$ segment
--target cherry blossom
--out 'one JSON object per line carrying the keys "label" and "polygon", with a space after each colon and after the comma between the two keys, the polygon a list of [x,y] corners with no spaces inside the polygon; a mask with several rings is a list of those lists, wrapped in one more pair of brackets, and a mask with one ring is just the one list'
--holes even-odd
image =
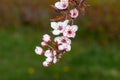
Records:
{"label": "cherry blossom", "polygon": [[41,55],[45,52],[44,51],[41,47],[37,46],[36,45],[35,52],[36,54]]}
{"label": "cherry blossom", "polygon": [[63,44],[63,43],[67,44],[71,44],[71,40],[67,37],[63,36],[59,36],[61,37],[57,37],[53,40],[59,44]]}
{"label": "cherry blossom", "polygon": [[64,29],[63,35],[70,38],[74,38],[76,34],[77,29],[78,31],[78,26],[76,25],[71,25],[73,26],[68,25],[65,30]]}
{"label": "cherry blossom", "polygon": [[[54,17],[56,18],[51,19],[50,25],[53,30],[52,31],[53,36],[54,34],[53,38],[49,35],[48,34],[44,34],[42,39],[41,46],[43,47],[36,46],[35,51],[36,54],[40,55],[44,54],[45,58],[47,58],[43,61],[43,65],[44,67],[48,67],[52,64],[54,64],[58,62],[62,57],[62,55],[66,53],[67,52],[71,51],[71,47],[72,41],[71,43],[71,38],[74,38],[76,35],[76,31],[78,30],[78,26],[73,23],[76,17],[77,18],[79,14],[79,13],[77,9],[81,8],[81,6],[84,3],[84,1],[81,3],[81,1],[75,0],[61,0],[59,1],[58,1],[53,5],[52,6],[55,10],[56,11],[61,14],[59,15],[61,16]],[[43,50],[43,48],[45,49],[47,50]],[[81,4],[81,5],[78,5],[80,4]]]}
{"label": "cherry blossom", "polygon": [[47,42],[43,42],[45,41],[41,42],[42,47],[43,46],[47,46],[48,45]]}
{"label": "cherry blossom", "polygon": [[43,36],[43,40],[44,42],[48,42],[52,39],[51,38],[48,34],[44,34]]}
{"label": "cherry blossom", "polygon": [[44,55],[47,57],[52,57],[52,53],[53,54],[51,50],[46,50]]}
{"label": "cherry blossom", "polygon": [[56,1],[55,6],[56,8],[62,10],[67,9],[68,5],[69,4],[67,0],[62,0],[57,2]]}
{"label": "cherry blossom", "polygon": [[56,51],[48,50],[45,52],[45,56],[47,57],[45,61],[49,63],[53,62],[55,64],[58,60],[56,56],[57,55]]}
{"label": "cherry blossom", "polygon": [[51,22],[51,26],[54,30],[51,32],[55,35],[59,35],[61,32],[62,34],[69,21],[67,20],[63,21],[65,22]]}
{"label": "cherry blossom", "polygon": [[45,67],[47,67],[51,64],[49,62],[45,61],[44,60],[43,65]]}
{"label": "cherry blossom", "polygon": [[57,55],[56,51],[53,51],[53,63],[55,64],[58,60],[56,56]]}
{"label": "cherry blossom", "polygon": [[47,57],[45,61],[50,62],[48,63],[52,62],[53,59],[51,57]]}
{"label": "cherry blossom", "polygon": [[60,51],[67,51],[67,52],[71,50],[71,45],[70,44],[66,44],[62,43],[64,44],[59,45],[58,48]]}
{"label": "cherry blossom", "polygon": [[71,18],[77,18],[79,14],[77,9],[76,8],[71,10],[70,9],[70,14]]}

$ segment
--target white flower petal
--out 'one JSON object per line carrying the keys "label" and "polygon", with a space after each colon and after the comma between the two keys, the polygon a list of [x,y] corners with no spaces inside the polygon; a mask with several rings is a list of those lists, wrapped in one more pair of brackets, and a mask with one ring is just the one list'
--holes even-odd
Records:
{"label": "white flower petal", "polygon": [[52,62],[53,59],[51,57],[47,57],[46,60],[48,62]]}
{"label": "white flower petal", "polygon": [[53,51],[53,54],[54,56],[57,55],[56,51]]}
{"label": "white flower petal", "polygon": [[41,47],[37,46],[36,45],[35,52],[36,54],[41,55],[43,54],[43,49]]}
{"label": "white flower petal", "polygon": [[62,51],[65,49],[64,45],[59,45],[58,48],[61,52]]}
{"label": "white flower petal", "polygon": [[65,20],[63,23],[64,26],[66,27],[68,24],[69,20]]}
{"label": "white flower petal", "polygon": [[53,29],[57,29],[58,25],[56,22],[51,22],[51,26]]}
{"label": "white flower petal", "polygon": [[54,57],[53,62],[54,64],[58,62],[56,61],[58,61],[56,57]]}
{"label": "white flower petal", "polygon": [[55,35],[59,35],[60,33],[60,31],[58,30],[54,30],[51,32]]}
{"label": "white flower petal", "polygon": [[43,65],[44,67],[48,67],[49,66],[49,62],[45,61],[44,60]]}
{"label": "white flower petal", "polygon": [[52,55],[52,54],[51,50],[46,50],[44,55],[47,57],[51,57]]}
{"label": "white flower petal", "polygon": [[66,51],[70,51],[71,49],[71,45],[67,45],[66,47]]}
{"label": "white flower petal", "polygon": [[76,25],[72,25],[72,28],[75,33],[78,29],[78,26]]}
{"label": "white flower petal", "polygon": [[48,42],[52,39],[49,38],[51,38],[48,34],[44,34],[43,37],[43,41]]}
{"label": "white flower petal", "polygon": [[55,37],[54,40],[55,42],[59,42],[60,41],[60,37]]}
{"label": "white flower petal", "polygon": [[56,2],[55,5],[56,8],[61,9],[61,2]]}
{"label": "white flower petal", "polygon": [[59,0],[62,2],[68,2],[68,0]]}
{"label": "white flower petal", "polygon": [[41,42],[42,47],[43,46],[47,46],[48,44],[47,43],[43,41],[44,42]]}

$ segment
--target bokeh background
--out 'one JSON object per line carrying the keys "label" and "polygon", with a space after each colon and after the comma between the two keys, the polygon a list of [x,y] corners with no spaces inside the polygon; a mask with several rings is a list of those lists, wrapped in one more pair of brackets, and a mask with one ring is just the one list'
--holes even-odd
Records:
{"label": "bokeh background", "polygon": [[58,63],[47,68],[42,67],[42,61],[44,61],[44,57],[36,55],[34,51],[35,46],[40,44],[42,36],[45,33],[52,35],[50,32],[51,31],[50,24],[50,19],[56,16],[57,15],[59,15],[54,12],[54,10],[49,6],[58,0],[0,0],[0,80],[120,80],[120,8],[119,10],[120,4],[120,0],[88,0],[88,2],[91,6],[90,7],[86,9],[86,13],[85,16],[79,17],[74,23],[79,25],[79,30],[75,39],[72,40],[72,48],[71,52],[66,53]]}

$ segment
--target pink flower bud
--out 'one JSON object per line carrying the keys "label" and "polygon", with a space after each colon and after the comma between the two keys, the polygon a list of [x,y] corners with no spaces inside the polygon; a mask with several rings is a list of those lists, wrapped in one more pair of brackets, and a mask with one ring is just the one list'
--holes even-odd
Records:
{"label": "pink flower bud", "polygon": [[70,14],[71,18],[77,18],[79,14],[77,9],[76,8],[71,10],[70,9]]}
{"label": "pink flower bud", "polygon": [[46,60],[48,62],[52,62],[53,59],[51,57],[47,57]]}
{"label": "pink flower bud", "polygon": [[41,42],[42,47],[43,46],[47,46],[48,45],[47,42],[43,42],[45,41]]}
{"label": "pink flower bud", "polygon": [[62,1],[57,2],[55,3],[55,7],[61,10],[66,9],[67,9],[68,6],[68,2]]}
{"label": "pink flower bud", "polygon": [[47,34],[46,34],[44,35],[43,36],[43,41],[47,42],[51,41],[51,37]]}
{"label": "pink flower bud", "polygon": [[43,65],[45,67],[47,67],[51,64],[49,62],[45,61],[44,60]]}
{"label": "pink flower bud", "polygon": [[44,53],[43,49],[41,47],[37,46],[36,45],[35,52],[36,54],[41,55]]}
{"label": "pink flower bud", "polygon": [[53,62],[54,64],[57,63],[58,59],[55,57],[54,56]]}
{"label": "pink flower bud", "polygon": [[52,57],[53,55],[51,50],[46,50],[44,55],[47,57]]}

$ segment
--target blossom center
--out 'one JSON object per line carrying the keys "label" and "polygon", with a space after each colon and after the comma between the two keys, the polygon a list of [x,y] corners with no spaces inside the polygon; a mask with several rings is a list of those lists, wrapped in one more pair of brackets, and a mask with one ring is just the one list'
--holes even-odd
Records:
{"label": "blossom center", "polygon": [[75,14],[77,13],[73,13],[73,16],[77,15]]}
{"label": "blossom center", "polygon": [[63,41],[61,42],[66,43],[66,40],[64,39],[61,40]]}
{"label": "blossom center", "polygon": [[66,8],[66,4],[61,5],[65,8]]}
{"label": "blossom center", "polygon": [[63,29],[61,25],[60,27],[59,25],[58,30],[62,30]]}
{"label": "blossom center", "polygon": [[69,29],[68,34],[72,34],[72,31],[70,30]]}

